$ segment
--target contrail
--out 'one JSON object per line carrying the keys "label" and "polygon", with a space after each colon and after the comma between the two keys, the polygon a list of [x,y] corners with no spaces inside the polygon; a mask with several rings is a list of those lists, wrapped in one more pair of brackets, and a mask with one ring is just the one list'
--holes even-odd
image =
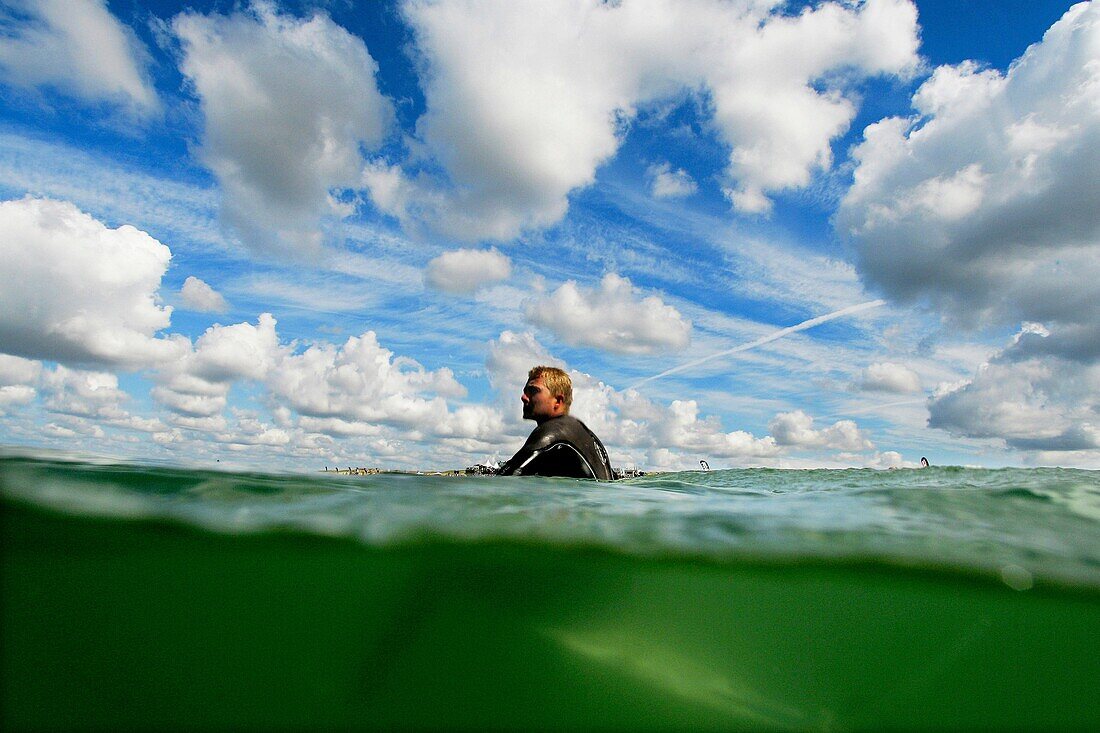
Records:
{"label": "contrail", "polygon": [[831,419],[872,412],[882,409],[899,406],[922,404],[927,402],[928,396],[926,395],[918,399],[910,399],[886,403],[882,403],[847,411],[834,413],[823,417],[823,419]]}
{"label": "contrail", "polygon": [[768,335],[725,351],[715,353],[694,361],[679,365],[657,374],[643,379],[629,388],[636,389],[642,385],[674,373],[688,369],[718,358],[744,352],[779,339],[787,335],[808,329],[838,318],[882,306],[886,302],[880,299],[866,302],[848,307],[820,316],[812,318],[795,325],[778,330]]}

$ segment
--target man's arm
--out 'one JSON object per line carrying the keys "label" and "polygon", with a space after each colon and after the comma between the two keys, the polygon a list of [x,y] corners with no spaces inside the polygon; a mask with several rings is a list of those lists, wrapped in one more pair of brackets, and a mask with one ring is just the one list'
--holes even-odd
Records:
{"label": "man's arm", "polygon": [[548,432],[541,425],[536,427],[519,451],[511,458],[497,471],[497,475],[506,476],[514,475],[523,465],[540,451],[546,448],[550,443]]}

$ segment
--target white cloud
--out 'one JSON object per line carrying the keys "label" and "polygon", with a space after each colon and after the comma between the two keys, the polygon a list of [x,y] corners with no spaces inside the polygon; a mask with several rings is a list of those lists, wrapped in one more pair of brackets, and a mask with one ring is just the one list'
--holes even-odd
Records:
{"label": "white cloud", "polygon": [[37,393],[33,387],[28,385],[2,385],[0,388],[0,415],[4,415],[4,408],[9,407],[26,405],[33,401]]}
{"label": "white cloud", "polygon": [[930,403],[929,425],[962,436],[1003,440],[1010,447],[1025,451],[1059,452],[1064,451],[1093,451],[1093,461],[1100,460],[1100,364],[1084,364],[1047,351],[1046,343],[1055,333],[1027,323],[1006,348],[980,367],[972,379],[941,387]]}
{"label": "white cloud", "polygon": [[41,362],[21,358],[0,353],[0,385],[34,385],[37,381],[42,369]]}
{"label": "white cloud", "polygon": [[203,280],[194,276],[189,276],[185,281],[180,291],[180,295],[187,307],[198,312],[208,312],[223,313],[227,311],[229,307],[224,297]]}
{"label": "white cloud", "polygon": [[228,402],[228,395],[233,382],[240,379],[262,381],[288,349],[280,345],[275,327],[277,322],[271,314],[265,313],[258,318],[257,325],[242,323],[227,326],[213,325],[196,342],[193,350],[184,357],[161,368],[156,375],[158,386],[153,389],[153,397],[175,412],[194,417],[211,417],[222,413]]}
{"label": "white cloud", "polygon": [[27,87],[47,85],[90,101],[105,101],[120,104],[133,113],[146,115],[159,109],[157,97],[144,69],[147,52],[131,31],[119,22],[109,11],[102,0],[12,0],[10,6],[16,12],[0,10],[0,21],[7,21],[14,30],[5,34],[0,47],[0,78],[10,84]]}
{"label": "white cloud", "polygon": [[525,313],[529,322],[547,329],[569,344],[587,346],[625,354],[645,354],[685,348],[690,340],[691,323],[673,307],[667,305],[657,296],[644,296],[625,278],[609,273],[603,278],[598,287],[588,289],[569,280],[551,294],[528,303]]}
{"label": "white cloud", "polygon": [[[174,413],[169,419],[172,429],[158,424],[156,441],[165,445],[182,444],[184,431],[204,433],[206,438],[234,450],[286,445],[288,449],[317,450],[322,436],[397,439],[422,443],[436,439],[469,441],[480,448],[503,439],[501,415],[491,407],[461,404],[451,410],[448,400],[465,396],[465,389],[456,381],[450,369],[427,370],[412,359],[398,356],[380,345],[373,331],[349,339],[341,346],[320,342],[295,355],[293,346],[280,343],[274,317],[265,313],[253,324],[216,325],[207,330],[186,356],[156,371],[153,398]],[[242,380],[263,387],[262,399],[272,407],[276,427],[264,425],[256,417],[238,415],[235,422],[226,418],[231,388]]]}
{"label": "white cloud", "polygon": [[[297,425],[301,428],[312,433],[322,433],[330,436],[342,438],[357,436],[376,436],[381,434],[383,430],[382,426],[354,420],[346,420],[339,418],[318,418],[307,416],[300,416],[297,421]],[[288,421],[293,424],[293,418]]]}
{"label": "white cloud", "polygon": [[886,451],[875,454],[868,460],[863,465],[869,468],[884,469],[908,467],[915,467],[916,463],[904,461],[900,453],[893,451]]}
{"label": "white cloud", "polygon": [[813,428],[813,418],[801,410],[795,411],[777,414],[769,424],[769,430],[778,445],[802,449],[823,447],[848,451],[860,451],[874,448],[873,444],[852,420],[841,420],[826,428],[818,430]]}
{"label": "white cloud", "polygon": [[201,433],[221,433],[229,430],[229,422],[223,414],[212,414],[208,415],[194,414],[183,414],[179,410],[168,418],[173,428],[168,432],[174,435],[181,430],[193,431]]}
{"label": "white cloud", "polygon": [[920,392],[921,388],[920,378],[913,370],[903,365],[890,362],[875,362],[862,371],[859,384],[860,389],[866,391],[874,391],[904,394]]}
{"label": "white cloud", "polygon": [[855,180],[837,216],[838,226],[854,238],[861,277],[900,303],[926,300],[951,320],[966,326],[1010,325],[1039,321],[1045,328],[1025,328],[1013,343],[963,384],[941,390],[930,404],[930,426],[973,438],[997,438],[1024,451],[1087,451],[1094,448],[1097,410],[1095,374],[1100,355],[1100,173],[1100,2],[1076,4],[1002,74],[967,63],[937,69],[912,98],[919,117],[912,120],[887,119],[866,128],[864,141],[856,150]]}
{"label": "white cloud", "polygon": [[[167,429],[166,425],[157,418],[147,418],[132,414],[120,406],[131,397],[123,390],[119,389],[116,376],[110,373],[69,370],[59,365],[55,370],[45,373],[43,378],[44,404],[48,410],[60,416],[60,421],[81,434],[104,438],[107,434],[103,427],[111,427],[154,435]],[[120,436],[116,434],[111,436],[111,440],[140,443],[142,439],[136,436]]]}
{"label": "white cloud", "polygon": [[672,170],[670,164],[666,163],[652,165],[647,170],[647,175],[651,181],[651,194],[657,198],[680,198],[688,196],[698,191],[698,186],[688,173],[682,169]]}
{"label": "white cloud", "polygon": [[0,202],[0,352],[63,362],[88,362],[133,367],[174,359],[187,348],[187,339],[177,336],[156,339],[155,334],[169,325],[172,308],[160,305],[157,291],[171,256],[168,247],[128,224],[112,230],[67,202],[30,198]]}
{"label": "white cloud", "polygon": [[80,433],[70,428],[54,423],[49,423],[44,426],[42,431],[44,435],[51,437],[65,439],[75,438],[82,434],[90,434],[94,437],[102,438],[106,435],[100,426],[89,426],[89,429]]}
{"label": "white cloud", "polygon": [[109,421],[124,420],[131,417],[120,405],[130,398],[128,394],[119,388],[117,376],[111,373],[68,369],[60,365],[43,373],[41,381],[42,388],[46,395],[45,407],[53,412],[78,417]]}
{"label": "white cloud", "polygon": [[461,249],[443,253],[429,262],[425,276],[426,281],[432,286],[441,291],[457,294],[464,294],[473,292],[481,287],[508,279],[511,275],[511,263],[507,257],[494,248],[490,250],[481,250]]}
{"label": "white cloud", "polygon": [[229,16],[184,13],[173,19],[172,28],[181,41],[184,55],[181,67],[200,98],[205,119],[202,157],[220,181],[224,195],[224,214],[251,245],[300,254],[317,250],[321,240],[321,220],[327,215],[344,216],[348,207],[335,203],[330,191],[358,186],[363,163],[358,147],[377,147],[388,130],[393,115],[390,103],[379,93],[375,81],[376,65],[362,42],[319,12],[304,20],[277,13],[271,4],[256,2],[249,9]]}
{"label": "white cloud", "polygon": [[37,394],[35,387],[42,369],[41,362],[0,354],[0,415],[4,415],[4,408],[9,407],[26,405],[33,401]]}
{"label": "white cloud", "polygon": [[278,427],[273,427],[254,417],[240,416],[230,430],[217,433],[214,437],[214,441],[226,444],[233,448],[244,448],[256,446],[277,447],[289,446],[293,439],[292,432]]}
{"label": "white cloud", "polygon": [[[1024,320],[1083,327],[1100,322],[1100,164],[1100,18],[1100,3],[1077,3],[1003,74],[968,63],[938,68],[912,99],[919,116],[912,120],[889,118],[867,127],[864,142],[855,149],[855,180],[838,213],[838,226],[854,238],[862,278],[902,303],[925,299],[959,322],[970,324],[1014,324]],[[1100,354],[1100,342],[1092,343],[1093,350]]]}
{"label": "white cloud", "polygon": [[407,222],[422,221],[465,239],[510,239],[522,230],[550,225],[566,214],[568,192],[592,184],[598,166],[616,154],[628,125],[640,107],[687,93],[706,94],[715,131],[731,147],[725,187],[737,209],[756,213],[770,208],[769,192],[807,185],[813,170],[831,165],[829,142],[845,131],[857,108],[848,88],[854,79],[880,73],[905,73],[917,64],[916,10],[908,0],[872,0],[859,4],[827,2],[793,17],[781,14],[781,1],[608,3],[541,4],[408,1],[404,6],[426,74],[422,80],[428,106],[416,129],[428,152],[446,171],[446,181],[422,175],[407,176],[398,168],[377,163],[365,179],[376,205]]}
{"label": "white cloud", "polygon": [[197,341],[187,369],[192,374],[209,381],[226,381],[241,378],[261,381],[287,349],[280,346],[275,328],[277,322],[271,314],[265,313],[259,316],[256,327],[248,323],[241,323],[228,326],[216,325],[210,328]]}
{"label": "white cloud", "polygon": [[666,446],[686,450],[706,458],[712,457],[746,459],[762,459],[776,456],[779,451],[776,440],[769,436],[757,438],[750,433],[740,430],[724,432],[717,417],[699,418],[696,400],[673,400],[663,414],[656,433],[658,438],[653,447]]}
{"label": "white cloud", "polygon": [[343,420],[387,424],[433,431],[437,423],[448,418],[447,397],[463,397],[466,391],[454,378],[450,368],[428,371],[412,359],[397,356],[380,345],[374,332],[368,331],[357,337],[351,337],[341,347],[325,343],[312,345],[302,353],[285,356],[268,376],[267,384],[276,397],[302,415],[317,418],[338,418]]}

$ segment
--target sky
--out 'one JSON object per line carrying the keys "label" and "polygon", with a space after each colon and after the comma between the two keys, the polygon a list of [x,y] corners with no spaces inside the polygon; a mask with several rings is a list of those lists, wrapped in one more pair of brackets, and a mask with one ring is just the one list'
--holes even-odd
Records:
{"label": "sky", "polygon": [[303,471],[339,466],[435,469],[506,460],[534,426],[521,420],[520,392],[530,366],[560,365],[573,375],[574,413],[601,436],[616,467],[661,470],[740,467],[912,467],[925,455],[933,465],[1100,467],[1100,3],[1039,0],[771,0],[275,2],[271,1],[3,0],[0,4],[0,447],[188,465]]}

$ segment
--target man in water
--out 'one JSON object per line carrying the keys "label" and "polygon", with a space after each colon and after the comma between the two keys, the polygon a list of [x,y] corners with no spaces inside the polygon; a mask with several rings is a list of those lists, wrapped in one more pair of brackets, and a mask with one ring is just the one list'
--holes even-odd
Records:
{"label": "man in water", "polygon": [[572,386],[570,376],[564,371],[555,367],[537,366],[530,370],[521,398],[524,419],[534,420],[537,425],[521,449],[498,470],[499,475],[527,475],[556,476],[612,480],[613,474],[606,450],[598,437],[579,420],[568,414],[572,400]]}

